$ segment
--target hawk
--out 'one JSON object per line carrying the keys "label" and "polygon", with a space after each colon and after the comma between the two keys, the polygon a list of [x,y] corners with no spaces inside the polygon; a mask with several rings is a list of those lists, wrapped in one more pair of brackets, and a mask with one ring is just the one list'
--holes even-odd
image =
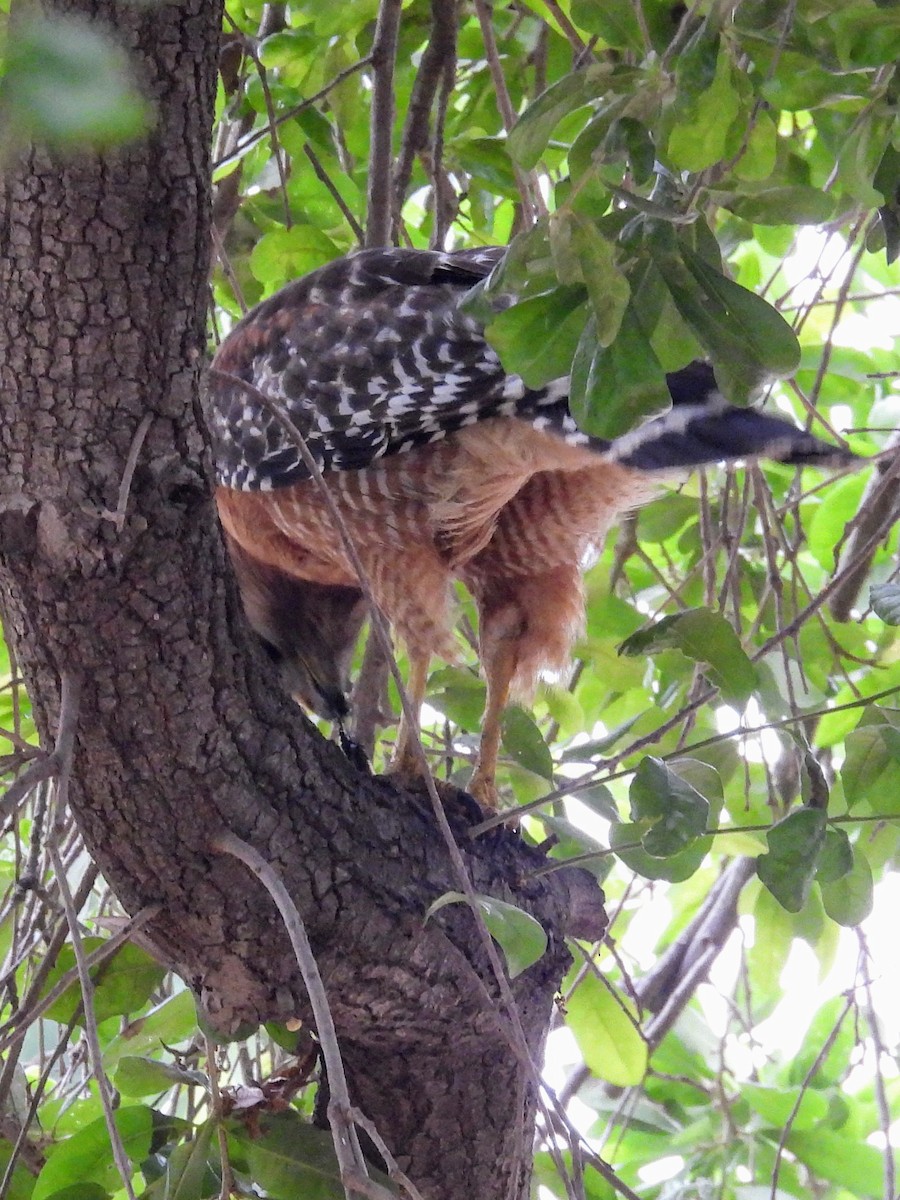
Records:
{"label": "hawk", "polygon": [[[479,655],[488,688],[480,749],[469,790],[484,807],[497,806],[495,775],[503,710],[511,697],[527,697],[542,671],[562,668],[585,618],[581,578],[584,561],[617,519],[657,495],[660,480],[700,464],[764,454],[790,464],[846,462],[851,456],[776,417],[726,404],[709,366],[698,362],[668,376],[673,408],[610,443],[580,431],[568,410],[566,378],[534,390],[506,370],[461,300],[501,260],[502,247],[452,252],[384,249],[355,252],[292,283],[246,315],[222,343],[214,359],[208,413],[217,469],[217,504],[249,622],[281,667],[287,686],[300,703],[336,721],[346,716],[348,664],[366,612],[356,570],[330,514],[326,497],[272,403],[299,429],[352,541],[375,601],[409,652],[409,695],[418,713],[432,656],[455,658],[449,585],[459,578],[473,595],[479,617]],[[397,771],[418,772],[410,730],[402,720],[393,765]]]}

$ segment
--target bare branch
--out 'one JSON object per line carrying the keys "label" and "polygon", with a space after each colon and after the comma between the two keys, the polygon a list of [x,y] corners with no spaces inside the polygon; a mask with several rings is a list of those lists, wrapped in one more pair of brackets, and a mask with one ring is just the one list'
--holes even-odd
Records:
{"label": "bare branch", "polygon": [[316,176],[324,185],[340,209],[361,247],[365,239],[364,230],[346,203],[309,143],[307,141],[302,148],[310,163]]}
{"label": "bare branch", "polygon": [[[97,1084],[114,1158],[128,1200],[136,1200],[132,1184],[132,1168],[115,1122],[111,1088],[105,1072],[93,1001],[94,987],[79,927],[78,915],[68,883],[67,873],[55,838],[48,847],[56,876],[56,881],[65,911],[83,999],[85,1034],[91,1067]],[[79,708],[80,679],[73,675],[63,675],[61,682],[61,693],[59,727],[55,751],[60,763],[56,789],[56,833],[60,832],[62,817],[68,806],[68,793]]]}
{"label": "bare branch", "polygon": [[365,246],[372,247],[389,245],[392,231],[391,187],[392,167],[392,140],[394,113],[394,98],[393,79],[402,4],[402,0],[381,0],[371,56],[374,77],[370,124],[370,149]]}
{"label": "bare branch", "polygon": [[[276,117],[274,124],[278,126],[292,120],[298,115],[325,97],[338,85],[370,64],[373,56],[367,55],[341,71],[324,87],[298,104]],[[237,161],[250,149],[270,132],[269,126],[250,133],[236,146],[215,161],[213,166],[216,171],[231,161]]]}
{"label": "bare branch", "polygon": [[896,1168],[891,1133],[894,1118],[891,1109],[891,1104],[885,1085],[883,1062],[891,1062],[891,1052],[884,1043],[878,1014],[873,997],[869,947],[862,929],[855,930],[859,946],[859,959],[865,997],[865,1012],[874,1049],[874,1092],[884,1143],[884,1194],[886,1198],[896,1196]]}
{"label": "bare branch", "polygon": [[209,1080],[211,1097],[220,1157],[221,1177],[220,1200],[227,1200],[234,1194],[235,1182],[228,1153],[227,1138],[221,1122],[222,1106],[218,1065],[216,1059],[216,1047],[211,1038],[204,1035],[204,1044],[207,1061],[207,1073]]}
{"label": "bare branch", "polygon": [[249,868],[266,889],[279,910],[307,990],[326,1067],[330,1092],[328,1117],[343,1182],[348,1200],[352,1200],[353,1194],[366,1196],[381,1195],[386,1200],[390,1200],[390,1194],[379,1188],[377,1192],[355,1187],[355,1178],[369,1180],[368,1170],[350,1114],[351,1105],[346,1077],[326,991],[299,912],[280,877],[270,864],[251,846],[226,830],[212,840],[213,849],[236,857]]}
{"label": "bare branch", "polygon": [[[860,500],[858,511],[850,526],[838,565],[842,580],[832,591],[829,608],[835,620],[842,621],[848,620],[867,576],[881,537],[885,536],[900,517],[900,490],[897,485],[900,474],[900,433],[894,433],[885,447],[895,451],[896,457],[893,462],[884,460],[868,482]],[[844,563],[854,563],[853,570],[844,570]]]}
{"label": "bare branch", "polygon": [[[34,987],[29,993],[29,998],[13,1015],[0,1032],[1,1035],[29,1026],[46,1012],[78,978],[77,968],[73,968],[62,976],[50,991],[32,1002],[30,998],[34,992]],[[142,909],[126,922],[120,930],[87,955],[85,961],[89,971],[100,966],[113,956],[124,943],[130,940],[135,933],[160,913],[160,905],[152,905]],[[0,1053],[5,1053],[20,1035],[16,1034],[0,1043]],[[97,872],[93,871],[90,875],[91,888],[96,879]],[[76,898],[76,911],[81,907],[78,902],[81,898],[80,893]]]}
{"label": "bare branch", "polygon": [[395,237],[399,229],[402,208],[411,177],[414,160],[428,145],[430,116],[439,85],[448,78],[454,79],[458,21],[458,0],[432,0],[432,25],[430,37],[420,63],[410,99],[400,147],[395,167],[393,185],[393,232]]}
{"label": "bare branch", "polygon": [[[516,122],[516,116],[508,91],[493,28],[490,3],[486,0],[474,0],[476,12],[479,20],[485,51],[495,90],[498,106],[506,133],[509,134]],[[537,216],[546,215],[546,207],[533,175],[527,176],[515,167],[516,178],[528,217],[528,224],[533,223]]]}

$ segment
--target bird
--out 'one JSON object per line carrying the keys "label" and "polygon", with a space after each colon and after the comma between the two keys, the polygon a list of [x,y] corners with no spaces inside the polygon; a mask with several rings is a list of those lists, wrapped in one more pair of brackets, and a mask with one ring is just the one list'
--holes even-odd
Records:
{"label": "bird", "polygon": [[[502,261],[503,246],[451,251],[387,248],[355,251],[292,282],[246,314],[222,341],[212,361],[206,411],[216,468],[216,503],[247,617],[298,703],[319,715],[341,723],[349,713],[347,668],[367,613],[361,572],[376,604],[408,651],[411,710],[420,712],[432,658],[456,659],[450,585],[460,579],[473,597],[478,615],[478,655],[487,686],[480,745],[468,790],[486,810],[499,805],[496,777],[503,713],[511,699],[528,699],[541,674],[563,669],[584,622],[583,566],[616,521],[658,495],[662,483],[700,464],[765,456],[791,464],[845,465],[852,455],[775,416],[726,403],[709,363],[696,361],[667,376],[672,408],[609,442],[580,430],[569,410],[567,377],[533,389],[503,367],[479,320],[463,306],[467,295]],[[401,717],[391,769],[401,775],[421,774],[414,729]],[[335,508],[356,552],[352,556],[331,514]]]}

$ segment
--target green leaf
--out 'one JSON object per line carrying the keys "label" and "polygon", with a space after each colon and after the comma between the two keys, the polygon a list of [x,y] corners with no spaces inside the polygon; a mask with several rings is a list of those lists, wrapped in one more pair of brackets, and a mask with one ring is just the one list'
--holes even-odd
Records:
{"label": "green leaf", "polygon": [[148,1054],[158,1051],[160,1044],[174,1045],[193,1036],[197,1029],[198,1019],[193,996],[187,988],[172,996],[145,1015],[133,1021],[104,1047],[104,1063],[108,1072],[112,1072],[122,1056]]}
{"label": "green leaf", "polygon": [[777,164],[778,140],[777,128],[771,116],[763,110],[758,113],[752,127],[743,153],[733,169],[735,174],[739,179],[751,181],[768,179]]}
{"label": "green leaf", "polygon": [[[143,949],[132,943],[126,941],[111,958],[90,972],[94,985],[94,1010],[99,1024],[111,1016],[138,1013],[165,976],[165,969]],[[76,979],[47,1010],[47,1016],[61,1024],[66,1024],[73,1016],[81,1000],[81,988]],[[52,989],[64,975],[75,966],[74,950],[67,945],[61,951],[53,968],[47,977],[44,994]],[[85,938],[84,943],[85,952],[90,953],[105,943],[103,938]]]}
{"label": "green leaf", "polygon": [[669,130],[666,152],[669,161],[676,169],[699,172],[725,158],[731,149],[730,133],[741,110],[740,98],[734,84],[732,63],[724,45],[717,55],[715,72],[710,86],[697,96],[684,102],[684,92],[679,94],[680,105],[676,102],[676,121]]}
{"label": "green leaf", "polygon": [[[0,1172],[6,1183],[3,1200],[30,1200],[33,1191],[34,1177],[23,1164],[20,1157],[7,1178],[6,1174],[9,1169],[9,1165],[13,1150],[13,1143],[4,1139],[0,1139]],[[76,1185],[77,1191],[73,1187],[70,1200],[107,1200],[108,1193],[96,1184]]]}
{"label": "green leaf", "polygon": [[506,709],[502,718],[502,745],[518,765],[553,783],[553,758],[541,732],[533,718],[520,707],[513,705]]}
{"label": "green leaf", "polygon": [[722,616],[707,609],[697,608],[663,618],[647,629],[638,631],[623,642],[618,653],[628,656],[642,656],[674,647],[693,661],[700,663],[712,683],[719,688],[724,700],[742,707],[757,686],[756,670],[744,651],[734,630]]}
{"label": "green leaf", "polygon": [[677,256],[668,251],[654,250],[654,259],[677,311],[704,351],[715,363],[719,380],[723,387],[729,387],[729,398],[736,403],[746,403],[752,392],[762,384],[768,373],[758,354],[754,342],[748,339],[737,314],[730,312],[713,290],[698,282],[696,277]]}
{"label": "green leaf", "polygon": [[[69,1185],[53,1193],[52,1200],[109,1200],[110,1192],[99,1184],[90,1182],[83,1182]],[[16,1200],[12,1196],[9,1200]]]}
{"label": "green leaf", "polygon": [[820,564],[829,572],[834,571],[836,550],[844,535],[846,525],[858,512],[866,481],[862,473],[835,482],[827,491],[814,513],[808,528],[808,547]]}
{"label": "green leaf", "polygon": [[781,997],[780,978],[793,945],[795,933],[794,919],[765,887],[757,887],[753,905],[754,935],[747,957],[748,976],[754,1016],[759,1019],[770,1014]]}
{"label": "green leaf", "polygon": [[741,1095],[768,1125],[781,1130],[792,1117],[792,1128],[801,1130],[815,1127],[828,1116],[828,1102],[821,1093],[808,1089],[762,1086],[744,1081],[741,1086]]}
{"label": "green leaf", "polygon": [[879,1198],[883,1196],[884,1178],[884,1152],[855,1138],[849,1145],[846,1133],[818,1129],[809,1131],[799,1130],[788,1133],[786,1147],[818,1177],[848,1189],[852,1196],[860,1200],[864,1197]]}
{"label": "green leaf", "polygon": [[485,336],[497,352],[506,371],[520,375],[528,387],[537,388],[569,374],[573,357],[586,320],[586,289],[579,285],[569,285],[519,302],[493,317],[485,329]]}
{"label": "green leaf", "polygon": [[851,78],[831,72],[810,56],[787,50],[778,57],[774,74],[762,83],[761,95],[776,110],[791,112],[815,108],[824,103],[858,93],[855,88],[865,88],[865,78],[860,78],[856,85]]}
{"label": "green leaf", "polygon": [[707,832],[710,806],[708,800],[659,759],[648,756],[641,761],[631,784],[629,794],[633,821],[651,821],[652,825],[642,838],[643,847],[652,857],[667,858],[687,848],[694,840]]}
{"label": "green leaf", "polygon": [[[789,1063],[786,1073],[789,1084],[796,1085],[804,1083],[818,1059],[826,1042],[831,1045],[828,1053],[818,1065],[810,1082],[812,1087],[821,1089],[841,1082],[845,1077],[857,1044],[857,1039],[852,1014],[848,1019],[845,998],[841,996],[833,996],[823,1003],[813,1017],[803,1039],[800,1049]],[[835,1032],[839,1020],[840,1025]]]}
{"label": "green leaf", "polygon": [[800,349],[797,337],[790,325],[768,302],[727,277],[700,254],[682,242],[681,253],[683,261],[704,293],[707,302],[718,306],[720,312],[740,330],[756,361],[774,376],[783,377],[791,374],[800,363]]}
{"label": "green leaf", "polygon": [[255,278],[272,289],[280,287],[295,277],[301,276],[334,259],[340,252],[338,247],[324,232],[309,225],[295,225],[290,228],[275,229],[263,235],[256,243],[249,257],[249,267]]}
{"label": "green leaf", "polygon": [[200,1200],[218,1195],[221,1190],[221,1166],[218,1148],[210,1152],[212,1138],[216,1130],[216,1122],[209,1120],[195,1130],[192,1140],[175,1146],[167,1158],[164,1173],[145,1193],[145,1200]]}
{"label": "green leaf", "polygon": [[586,1064],[594,1076],[619,1087],[638,1086],[644,1077],[648,1062],[648,1048],[636,1025],[634,1008],[630,1000],[589,973],[584,977],[566,1002],[566,1017]]}
{"label": "green leaf", "polygon": [[651,856],[643,847],[643,838],[646,831],[646,824],[623,822],[610,826],[610,845],[617,855],[630,869],[646,878],[677,883],[690,878],[697,870],[709,851],[713,841],[712,837],[698,838],[679,853],[663,858]]}
{"label": "green leaf", "polygon": [[[101,1117],[68,1138],[49,1148],[47,1161],[35,1184],[32,1200],[44,1200],[76,1180],[97,1184],[109,1193],[117,1192],[122,1185],[113,1156],[105,1119]],[[114,1115],[115,1124],[126,1153],[133,1164],[139,1163],[149,1154],[153,1130],[152,1110],[144,1105],[119,1109]]]}
{"label": "green leaf", "polygon": [[773,225],[786,225],[822,224],[832,218],[835,208],[835,199],[826,193],[815,188],[796,185],[767,188],[736,199],[727,206],[738,216],[754,224]]}
{"label": "green leaf", "polygon": [[126,52],[111,34],[86,19],[56,11],[51,19],[32,17],[17,23],[7,43],[5,76],[0,84],[0,107],[6,127],[19,139],[41,141],[66,150],[107,147],[132,140],[151,127],[151,108],[138,91]]}
{"label": "green leaf", "polygon": [[826,814],[820,810],[802,809],[791,813],[767,832],[768,852],[757,859],[757,874],[766,887],[789,912],[799,912],[805,904],[816,870],[819,854],[824,842]]}
{"label": "green leaf", "polygon": [[429,681],[429,701],[442,713],[464,730],[477,730],[480,726],[485,707],[486,693],[484,682],[473,671],[455,667],[444,667],[433,673]]}
{"label": "green leaf", "polygon": [[900,583],[886,583],[878,585],[873,585],[870,590],[870,602],[875,613],[886,623],[893,626],[900,625]]}
{"label": "green leaf", "polygon": [[598,36],[610,47],[625,50],[641,51],[645,49],[639,25],[632,0],[572,0],[571,14],[574,22],[587,33]]}
{"label": "green leaf", "polygon": [[254,1184],[275,1200],[344,1200],[345,1193],[340,1177],[340,1172],[330,1134],[307,1124],[295,1111],[261,1115],[253,1132],[236,1122],[228,1122],[229,1138],[236,1141],[246,1156],[250,1176]]}
{"label": "green leaf", "polygon": [[846,754],[841,773],[847,807],[851,809],[862,800],[868,800],[876,806],[878,812],[887,815],[900,815],[900,730],[888,724],[868,724],[859,727],[848,735],[845,741]]}
{"label": "green leaf", "polygon": [[[504,953],[510,978],[515,978],[541,958],[547,948],[547,936],[543,928],[535,918],[520,908],[490,896],[479,894],[474,899],[491,935]],[[457,903],[467,904],[468,900],[462,892],[447,892],[431,904],[425,915],[426,921],[444,906]]]}
{"label": "green leaf", "polygon": [[871,914],[873,903],[873,881],[871,868],[860,846],[855,846],[852,852],[852,864],[850,870],[832,881],[820,881],[823,905],[827,914],[840,925],[847,927],[855,927]]}
{"label": "green leaf", "polygon": [[853,849],[846,831],[839,828],[828,828],[826,832],[816,871],[816,880],[821,884],[831,883],[847,875],[853,865]]}
{"label": "green leaf", "polygon": [[531,103],[509,134],[508,147],[510,155],[522,168],[529,170],[537,164],[555,128],[566,115],[594,101],[604,90],[613,68],[611,64],[592,62],[585,68],[565,76],[553,84]]}
{"label": "green leaf", "polygon": [[595,223],[576,213],[561,210],[550,221],[550,241],[559,280],[563,284],[583,284],[587,289],[596,324],[596,337],[601,346],[608,346],[616,337],[630,297],[630,286],[626,277],[617,265],[615,247],[610,241],[603,237]]}
{"label": "green leaf", "polygon": [[641,420],[667,411],[672,405],[663,369],[633,309],[630,305],[624,312],[618,335],[611,345],[600,344],[595,316],[591,317],[584,329],[573,360],[569,401],[570,411],[581,429],[594,436],[611,439],[626,433]]}
{"label": "green leaf", "polygon": [[207,1078],[202,1072],[189,1070],[141,1056],[125,1055],[120,1060],[114,1076],[115,1085],[118,1091],[127,1096],[139,1097],[157,1094],[165,1091],[175,1085],[198,1085],[204,1088],[207,1084]]}

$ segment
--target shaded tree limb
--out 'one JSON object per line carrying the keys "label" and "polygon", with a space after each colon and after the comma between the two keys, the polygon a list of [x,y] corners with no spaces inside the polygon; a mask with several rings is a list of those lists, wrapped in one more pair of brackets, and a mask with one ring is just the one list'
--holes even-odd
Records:
{"label": "shaded tree limb", "polygon": [[390,244],[392,225],[392,183],[394,100],[393,77],[403,0],[381,0],[371,54],[373,85],[370,125],[370,151],[367,194],[366,247],[376,247]]}
{"label": "shaded tree limb", "polygon": [[393,237],[398,237],[402,210],[416,155],[425,150],[429,143],[431,115],[437,93],[442,81],[448,77],[453,78],[455,65],[458,21],[458,0],[431,0],[431,32],[418,69],[409,102],[393,179]]}

